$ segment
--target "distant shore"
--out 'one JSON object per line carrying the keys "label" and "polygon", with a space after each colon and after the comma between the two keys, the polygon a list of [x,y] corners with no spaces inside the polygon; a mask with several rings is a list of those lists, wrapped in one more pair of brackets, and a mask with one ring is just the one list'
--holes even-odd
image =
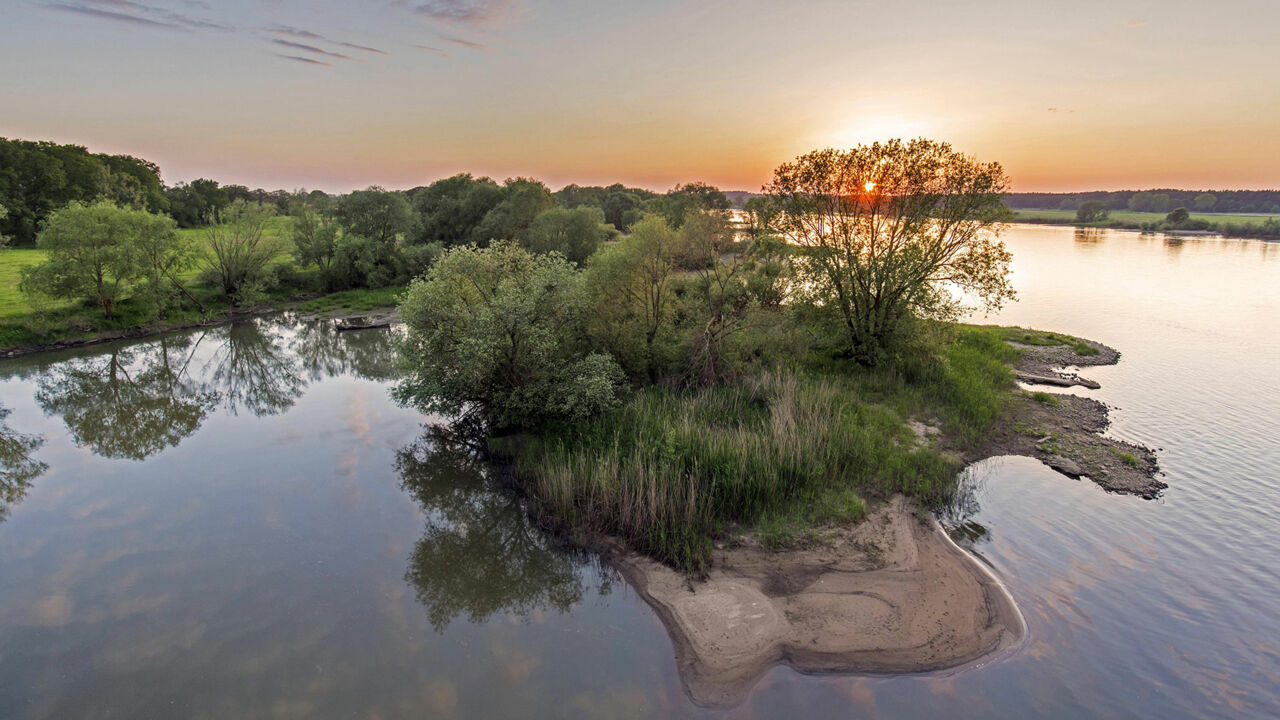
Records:
{"label": "distant shore", "polygon": [[1019,209],[1014,211],[1013,223],[1035,225],[1054,225],[1090,229],[1108,229],[1190,236],[1220,236],[1239,239],[1257,239],[1269,241],[1280,241],[1280,221],[1273,217],[1260,215],[1255,217],[1235,216],[1192,215],[1190,221],[1180,224],[1172,224],[1165,221],[1165,216],[1155,213],[1125,213],[1096,222],[1083,222],[1076,219],[1074,212],[1054,210]]}

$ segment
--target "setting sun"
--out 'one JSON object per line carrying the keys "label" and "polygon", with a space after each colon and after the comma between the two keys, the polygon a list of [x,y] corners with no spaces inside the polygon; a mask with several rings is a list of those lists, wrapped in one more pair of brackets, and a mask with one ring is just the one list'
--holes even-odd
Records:
{"label": "setting sun", "polygon": [[864,185],[864,190],[867,192],[871,192],[875,189],[876,183],[872,181],[867,181]]}

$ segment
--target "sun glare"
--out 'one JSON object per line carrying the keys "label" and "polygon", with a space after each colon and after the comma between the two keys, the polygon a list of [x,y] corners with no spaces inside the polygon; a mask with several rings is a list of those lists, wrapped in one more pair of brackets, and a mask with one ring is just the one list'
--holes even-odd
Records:
{"label": "sun glare", "polygon": [[876,183],[872,181],[867,181],[864,185],[864,190],[867,192],[871,192],[875,189]]}

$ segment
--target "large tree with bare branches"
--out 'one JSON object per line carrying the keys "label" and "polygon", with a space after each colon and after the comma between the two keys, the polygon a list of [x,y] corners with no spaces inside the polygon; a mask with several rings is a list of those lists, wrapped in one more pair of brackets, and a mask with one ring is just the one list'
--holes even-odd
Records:
{"label": "large tree with bare branches", "polygon": [[956,319],[971,300],[990,311],[1015,296],[1007,278],[1011,257],[998,237],[1007,212],[1001,200],[1009,181],[998,163],[982,163],[955,150],[947,143],[919,139],[872,144],[844,151],[831,149],[812,152],[778,167],[767,190],[778,212],[770,221],[774,230],[805,251],[798,255],[803,287],[816,304],[838,315],[850,350],[863,361],[874,361],[906,323],[915,318]]}

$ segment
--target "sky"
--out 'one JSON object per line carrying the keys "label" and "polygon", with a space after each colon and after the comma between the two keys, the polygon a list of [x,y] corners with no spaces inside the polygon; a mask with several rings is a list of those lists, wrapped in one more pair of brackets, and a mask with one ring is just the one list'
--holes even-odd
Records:
{"label": "sky", "polygon": [[1003,163],[1016,191],[1165,188],[1280,188],[1280,3],[1275,0],[944,0],[844,1],[522,0],[0,0],[0,136],[79,143],[96,152],[127,153],[157,162],[168,184],[203,177],[255,187],[343,191],[372,185],[406,189],[463,171],[498,178],[531,175],[551,185],[624,183],[660,190],[697,179],[728,189],[759,190],[777,165],[809,150],[919,135],[949,142],[962,152]]}

